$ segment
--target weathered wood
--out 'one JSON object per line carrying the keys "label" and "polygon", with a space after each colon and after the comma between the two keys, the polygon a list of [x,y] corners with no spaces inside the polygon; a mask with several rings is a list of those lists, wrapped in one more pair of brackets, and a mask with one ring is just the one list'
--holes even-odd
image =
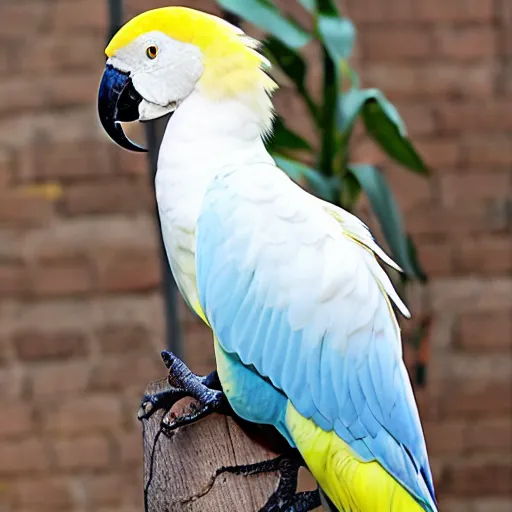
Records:
{"label": "weathered wood", "polygon": [[[164,411],[158,411],[148,420],[143,420],[144,468],[145,512],[216,512],[223,511],[253,512],[258,511],[277,487],[279,476],[276,472],[247,477],[228,474],[222,474],[213,481],[216,470],[221,467],[252,463],[277,457],[278,453],[274,452],[248,437],[232,418],[214,414],[199,422],[176,430],[169,439],[161,432],[160,424]],[[149,385],[146,394],[162,391],[168,386],[166,379]],[[187,405],[181,402],[175,405],[170,412],[179,415]]]}

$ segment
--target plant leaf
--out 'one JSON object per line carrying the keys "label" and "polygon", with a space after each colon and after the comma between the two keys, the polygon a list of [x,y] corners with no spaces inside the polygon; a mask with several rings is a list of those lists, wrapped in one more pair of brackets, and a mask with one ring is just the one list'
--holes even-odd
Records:
{"label": "plant leaf", "polygon": [[407,136],[405,126],[397,110],[382,94],[366,101],[363,107],[362,115],[366,128],[371,136],[391,158],[410,169],[423,174],[428,174],[428,170]]}
{"label": "plant leaf", "polygon": [[414,272],[414,273],[422,283],[426,283],[428,281],[428,277],[421,264],[418,257],[417,253],[417,249],[415,244],[411,236],[407,233],[407,242],[409,255]]}
{"label": "plant leaf", "polygon": [[275,120],[273,129],[273,133],[267,145],[267,149],[272,152],[272,150],[276,152],[283,149],[294,150],[310,150],[311,148],[310,144],[303,138],[288,128],[285,123],[282,117],[278,115]]}
{"label": "plant leaf", "polygon": [[336,3],[332,0],[315,0],[317,10],[321,14],[326,15],[339,16],[338,7],[337,9]]}
{"label": "plant leaf", "polygon": [[314,0],[299,0],[300,5],[308,12],[312,14],[315,12],[316,8],[316,1]]}
{"label": "plant leaf", "polygon": [[297,49],[303,47],[311,40],[311,36],[295,22],[281,14],[279,10],[269,2],[264,0],[217,0],[218,5],[226,10],[239,16],[277,38],[290,48]]}
{"label": "plant leaf", "polygon": [[280,68],[294,83],[299,93],[305,101],[310,113],[317,125],[320,123],[318,107],[310,95],[306,87],[305,81],[306,73],[306,65],[304,60],[298,52],[288,47],[275,37],[269,37],[265,44],[265,53],[273,65]]}
{"label": "plant leaf", "polygon": [[340,131],[345,132],[350,131],[364,104],[368,99],[378,92],[376,89],[368,89],[364,90],[352,89],[341,95],[337,107],[337,123]]}
{"label": "plant leaf", "polygon": [[352,89],[341,96],[338,106],[338,127],[342,132],[350,131],[358,115],[361,114],[367,130],[370,135],[391,158],[403,165],[422,174],[428,174],[428,170],[424,163],[407,136],[407,131],[403,121],[395,106],[386,99],[382,92],[377,89]]}
{"label": "plant leaf", "polygon": [[340,74],[343,60],[350,56],[353,50],[356,33],[353,23],[348,18],[340,18],[339,16],[322,14],[318,16],[317,25],[317,29],[320,37],[336,67]]}
{"label": "plant leaf", "polygon": [[278,167],[287,174],[290,178],[299,183],[302,179],[306,179],[319,197],[328,201],[332,202],[335,197],[337,189],[335,181],[331,180],[324,176],[318,171],[304,164],[278,154],[272,154],[273,157]]}
{"label": "plant leaf", "polygon": [[394,199],[390,188],[387,183],[383,174],[376,168],[370,165],[360,164],[349,164],[348,169],[355,177],[368,197],[372,210],[377,218],[381,227],[383,234],[390,248],[395,261],[401,266],[405,273],[412,277],[421,277],[416,274],[415,268],[410,255],[408,242],[399,208]]}
{"label": "plant leaf", "polygon": [[299,90],[303,90],[306,73],[306,65],[303,58],[299,53],[288,47],[275,37],[269,37],[265,43],[265,48],[272,63],[280,67],[283,71],[295,84]]}

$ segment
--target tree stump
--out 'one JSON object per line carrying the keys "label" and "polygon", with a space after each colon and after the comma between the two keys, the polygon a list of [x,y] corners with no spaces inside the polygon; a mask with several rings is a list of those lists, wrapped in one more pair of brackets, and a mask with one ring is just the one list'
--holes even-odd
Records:
{"label": "tree stump", "polygon": [[[277,487],[279,476],[278,472],[247,476],[241,476],[224,473],[214,478],[216,471],[221,467],[253,463],[274,458],[279,454],[264,446],[248,436],[232,418],[214,414],[194,424],[177,429],[168,437],[162,433],[160,426],[164,411],[156,411],[148,420],[143,420],[144,482],[145,512],[254,512],[260,509]],[[145,393],[150,394],[164,390],[168,385],[167,379],[148,385]],[[178,416],[191,404],[183,399],[170,410]]]}

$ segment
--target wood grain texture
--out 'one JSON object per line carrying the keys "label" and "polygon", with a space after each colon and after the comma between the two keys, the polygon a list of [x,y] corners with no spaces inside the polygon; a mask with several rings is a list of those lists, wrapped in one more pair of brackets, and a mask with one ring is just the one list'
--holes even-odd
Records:
{"label": "wood grain texture", "polygon": [[[214,512],[225,511],[254,512],[260,510],[277,486],[279,478],[277,472],[246,477],[227,474],[222,474],[213,481],[216,470],[220,467],[252,463],[277,457],[278,453],[272,451],[248,437],[232,418],[214,414],[199,422],[176,430],[169,439],[162,433],[160,427],[163,411],[157,411],[150,419],[143,422],[145,512]],[[154,393],[167,388],[167,379],[149,385],[145,393]],[[182,401],[173,407],[171,413],[179,414],[188,405]]]}

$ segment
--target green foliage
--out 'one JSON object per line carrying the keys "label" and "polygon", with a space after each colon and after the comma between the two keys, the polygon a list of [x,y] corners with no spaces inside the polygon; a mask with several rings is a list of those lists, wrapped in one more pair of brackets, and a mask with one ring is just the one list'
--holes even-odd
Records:
{"label": "green foliage", "polygon": [[[360,89],[358,75],[348,62],[357,36],[353,23],[341,14],[333,0],[297,0],[312,17],[313,31],[308,31],[295,20],[285,15],[268,0],[217,0],[221,7],[267,32],[264,50],[269,60],[291,80],[304,103],[319,134],[320,148],[315,147],[288,128],[280,116],[276,120],[274,137],[268,142],[268,148],[279,166],[296,181],[306,182],[315,194],[350,211],[354,208],[362,192],[367,196],[393,257],[405,272],[404,280],[411,279],[426,281],[426,276],[419,263],[413,243],[405,230],[400,212],[384,174],[376,167],[362,163],[351,163],[349,148],[353,128],[357,120],[361,119],[368,134],[390,158],[413,172],[426,175],[428,170],[409,139],[404,122],[393,104],[378,89]],[[305,81],[307,65],[300,53],[301,48],[313,40],[322,46],[323,73],[321,102],[316,102],[309,93]],[[315,160],[315,166],[304,165],[296,155],[297,151],[309,153],[309,160]]]}

